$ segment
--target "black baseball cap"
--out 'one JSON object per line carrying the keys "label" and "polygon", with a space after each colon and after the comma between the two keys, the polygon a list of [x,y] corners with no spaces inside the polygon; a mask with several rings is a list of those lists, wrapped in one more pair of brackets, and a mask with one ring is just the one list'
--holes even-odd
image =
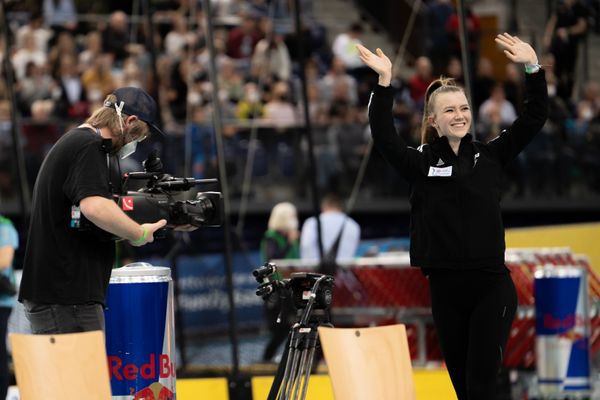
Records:
{"label": "black baseball cap", "polygon": [[105,107],[115,107],[115,104],[119,106],[122,101],[123,105],[122,112],[128,115],[135,115],[141,120],[147,123],[151,130],[160,134],[166,136],[156,125],[157,106],[155,100],[147,93],[143,90],[137,87],[123,87],[115,90],[112,94],[117,98],[115,102],[107,101],[103,102]]}

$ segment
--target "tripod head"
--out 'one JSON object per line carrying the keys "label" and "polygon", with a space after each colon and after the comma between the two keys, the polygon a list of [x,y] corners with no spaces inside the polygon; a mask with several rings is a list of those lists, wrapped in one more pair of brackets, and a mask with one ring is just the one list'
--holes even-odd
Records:
{"label": "tripod head", "polygon": [[294,306],[296,310],[303,310],[309,306],[316,310],[329,310],[332,300],[334,278],[332,276],[309,272],[302,272],[292,273],[289,279],[277,279],[277,265],[270,263],[266,263],[252,272],[259,284],[256,294],[267,301],[272,294],[277,292],[287,297],[288,294],[292,297]]}

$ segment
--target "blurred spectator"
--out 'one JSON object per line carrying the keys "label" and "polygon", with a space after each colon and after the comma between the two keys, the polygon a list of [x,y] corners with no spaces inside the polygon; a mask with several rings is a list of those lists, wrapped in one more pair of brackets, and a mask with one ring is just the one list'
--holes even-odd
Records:
{"label": "blurred spectator", "polygon": [[480,141],[487,142],[497,137],[502,130],[510,126],[517,116],[516,112],[512,104],[506,99],[504,89],[501,84],[496,84],[493,89],[489,98],[484,101],[479,109],[478,134]]}
{"label": "blurred spectator", "polygon": [[74,37],[72,33],[68,31],[59,32],[56,42],[49,51],[48,57],[49,71],[52,76],[56,78],[60,65],[61,58],[68,56],[77,57],[78,51]]}
{"label": "blurred spectator", "polygon": [[[360,240],[360,226],[351,218],[343,212],[343,205],[341,200],[336,194],[330,193],[323,197],[321,204],[321,212],[319,216],[322,236],[324,254],[328,253],[332,248],[339,236],[339,245],[334,259],[338,261],[345,260],[350,260],[355,256],[357,247]],[[300,254],[302,259],[313,260],[319,260],[320,258],[318,245],[317,222],[314,216],[307,219],[302,226],[300,242]]]}
{"label": "blurred spectator", "polygon": [[87,98],[85,89],[82,83],[81,76],[77,68],[76,60],[72,55],[67,55],[60,59],[60,66],[57,81],[61,95],[57,98],[55,114],[62,118],[72,118],[78,120],[84,120],[89,114],[89,106],[87,102]]}
{"label": "blurred spectator", "polygon": [[276,79],[286,81],[290,79],[292,66],[289,52],[284,40],[284,32],[278,28],[273,29],[273,23],[267,23],[268,30],[266,36],[257,43],[251,62],[253,68],[260,68],[259,76],[274,76]]}
{"label": "blurred spectator", "polygon": [[596,114],[600,109],[600,85],[597,81],[591,80],[587,80],[583,85],[580,101],[582,100],[590,103],[593,113]]}
{"label": "blurred spectator", "polygon": [[448,64],[449,66],[449,41],[448,34],[446,30],[446,26],[450,17],[453,13],[453,6],[451,0],[434,0],[429,5],[426,12],[427,25],[426,53],[432,63],[434,76],[441,75]]}
{"label": "blurred spectator", "polygon": [[236,115],[239,120],[247,120],[262,117],[264,112],[258,85],[253,82],[249,82],[244,85],[244,95],[237,105],[236,110]]}
{"label": "blurred spectator", "polygon": [[321,96],[324,102],[329,103],[334,101],[334,97],[343,97],[345,101],[351,104],[356,105],[358,101],[357,96],[357,84],[356,79],[347,73],[342,60],[335,56],[332,60],[330,68],[326,74],[321,78],[318,84],[321,91]]}
{"label": "blurred spectator", "polygon": [[99,103],[116,88],[115,82],[111,71],[112,61],[112,56],[108,54],[102,54],[97,56],[91,68],[87,69],[83,74],[81,80],[86,92],[88,100],[94,103]]}
{"label": "blurred spectator", "polygon": [[409,79],[408,84],[410,90],[410,94],[413,101],[417,106],[423,103],[424,96],[427,88],[433,80],[432,71],[432,66],[429,58],[422,56],[415,61],[415,71],[411,78]]}
{"label": "blurred spectator", "polygon": [[144,87],[144,75],[139,65],[136,57],[132,56],[126,58],[123,64],[122,73],[118,80],[116,85],[120,87],[126,87],[126,86],[142,88]]}
{"label": "blurred spectator", "polygon": [[108,24],[102,33],[102,38],[103,52],[112,55],[115,67],[119,68],[124,60],[129,54],[128,47],[130,43],[129,24],[129,20],[127,14],[122,11],[116,11],[110,14]]}
{"label": "blurred spectator", "polygon": [[36,49],[43,52],[47,52],[48,48],[48,43],[52,35],[52,31],[48,29],[43,25],[44,21],[41,13],[37,11],[30,14],[30,22],[18,28],[16,35],[16,47],[21,48],[25,46],[24,41],[25,36],[31,34],[34,39]]}
{"label": "blurred spectator", "polygon": [[173,26],[172,30],[168,32],[164,40],[164,46],[166,54],[169,56],[177,58],[181,57],[185,47],[193,47],[196,43],[196,35],[188,29],[187,21],[184,15],[177,13],[171,13],[171,19]]}
{"label": "blurred spectator", "polygon": [[[213,6],[213,15],[216,17],[229,17],[236,16],[240,10],[239,11],[239,6],[241,2],[234,0],[212,0],[211,3]],[[250,3],[247,0],[246,3]]]}
{"label": "blurred spectator", "polygon": [[19,81],[18,97],[19,107],[23,115],[29,116],[31,107],[34,101],[52,99],[55,89],[58,89],[53,79],[46,72],[44,67],[36,65],[34,62],[29,62],[26,67],[27,71],[25,77]]}
{"label": "blurred spectator", "polygon": [[557,91],[559,96],[567,101],[572,95],[575,76],[574,70],[577,63],[578,49],[578,45],[580,41],[585,35],[587,31],[587,20],[589,13],[585,6],[578,0],[560,0],[547,23],[544,38],[544,46],[554,55],[555,59],[554,71],[558,79]]}
{"label": "blurred spectator", "polygon": [[[213,42],[214,47],[216,53],[215,60],[217,67],[225,60],[230,60],[231,58],[226,54],[227,48],[227,31],[224,29],[215,29],[214,33]],[[199,53],[196,58],[196,61],[202,70],[203,71],[208,71],[209,69],[210,54],[209,50],[207,46],[203,46],[199,49]]]}
{"label": "blurred spectator", "polygon": [[78,58],[79,63],[82,69],[84,70],[91,67],[93,63],[97,56],[101,54],[103,50],[102,41],[102,34],[98,31],[94,30],[89,32],[88,32],[85,38],[85,49],[79,53]]}
{"label": "blurred spectator", "polygon": [[19,48],[14,54],[11,59],[14,69],[16,79],[20,80],[25,77],[27,64],[32,62],[38,66],[43,68],[47,61],[47,54],[43,51],[38,49],[36,45],[34,34],[32,31],[23,36],[23,47]]}
{"label": "blurred spectator", "polygon": [[296,110],[290,99],[290,89],[287,82],[280,81],[275,84],[272,90],[270,99],[266,104],[264,108],[264,118],[265,122],[270,123],[277,127],[283,127],[296,125],[298,122]]}
{"label": "blurred spectator", "polygon": [[360,38],[364,29],[360,23],[352,23],[346,31],[337,35],[333,41],[332,48],[333,56],[341,60],[347,72],[355,78],[359,84],[365,80],[367,88],[361,88],[367,92],[366,97],[370,96],[370,92],[376,80],[370,68],[366,67],[359,57],[356,45],[362,43]]}
{"label": "blurred spectator", "polygon": [[243,15],[240,25],[234,28],[229,32],[226,45],[227,55],[236,60],[240,67],[248,67],[256,45],[263,36],[262,32],[258,29],[258,22],[256,18],[249,15]]}
{"label": "blurred spectator", "polygon": [[345,68],[350,71],[359,68],[363,68],[364,64],[359,57],[358,51],[356,47],[357,44],[362,44],[360,37],[363,31],[362,24],[354,22],[350,25],[346,31],[339,34],[334,38],[332,46],[333,55],[342,61]]}
{"label": "blurred spectator", "polygon": [[65,29],[72,31],[77,27],[77,12],[73,0],[43,0],[43,12],[45,25],[49,27],[57,33]]}
{"label": "blurred spectator", "polygon": [[[263,263],[278,259],[299,259],[299,234],[298,229],[299,225],[296,208],[292,203],[283,202],[277,204],[272,208],[268,223],[268,229],[264,234],[260,244],[261,259]],[[265,311],[271,335],[270,339],[265,348],[262,359],[266,362],[271,361],[278,349],[287,337],[294,316],[292,303],[290,297],[279,297],[278,293],[269,297],[265,304]],[[277,274],[276,278],[280,280],[281,276]]]}
{"label": "blurred spectator", "polygon": [[224,59],[219,65],[219,88],[221,92],[222,98],[227,100],[233,103],[237,103],[244,95],[244,86],[243,77],[236,71],[234,63],[231,59]]}

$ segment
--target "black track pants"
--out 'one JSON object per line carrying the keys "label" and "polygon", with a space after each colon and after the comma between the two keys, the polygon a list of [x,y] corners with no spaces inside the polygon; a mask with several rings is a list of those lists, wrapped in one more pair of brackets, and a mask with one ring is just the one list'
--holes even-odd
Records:
{"label": "black track pants", "polygon": [[480,271],[467,271],[463,272],[449,271],[433,271],[429,276],[433,319],[440,341],[441,347],[450,376],[459,400],[494,400],[495,383],[517,305],[517,297],[514,285],[508,272],[498,274]]}

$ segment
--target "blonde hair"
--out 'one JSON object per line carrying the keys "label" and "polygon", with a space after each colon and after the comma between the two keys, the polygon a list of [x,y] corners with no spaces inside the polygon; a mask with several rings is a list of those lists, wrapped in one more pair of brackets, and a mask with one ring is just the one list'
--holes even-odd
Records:
{"label": "blonde hair", "polygon": [[457,85],[455,81],[451,78],[440,77],[432,82],[428,87],[425,94],[423,115],[421,127],[421,144],[429,144],[439,136],[435,128],[428,123],[428,118],[434,114],[434,110],[435,100],[438,94],[443,93],[460,92],[464,92],[463,88]]}
{"label": "blonde hair", "polygon": [[[119,121],[119,117],[114,107],[107,107],[103,105],[94,111],[90,117],[85,122],[97,128],[107,128],[112,132],[113,136],[121,136],[122,134],[121,122]],[[140,138],[149,135],[149,127],[147,123],[139,119],[137,119],[130,124],[131,129],[127,132],[131,139],[131,140]],[[117,102],[116,95],[111,94],[106,97],[105,102],[110,101],[112,105]],[[121,118],[125,119],[128,115],[123,113]]]}
{"label": "blonde hair", "polygon": [[268,230],[276,230],[284,232],[292,231],[298,229],[298,223],[297,212],[296,208],[292,203],[288,202],[283,202],[275,205],[272,210],[269,218],[268,225]]}

